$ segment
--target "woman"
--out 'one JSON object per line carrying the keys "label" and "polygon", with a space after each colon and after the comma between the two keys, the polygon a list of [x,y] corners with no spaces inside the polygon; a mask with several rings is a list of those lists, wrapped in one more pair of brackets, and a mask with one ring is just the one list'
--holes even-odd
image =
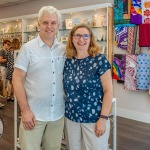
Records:
{"label": "woman", "polygon": [[6,78],[7,64],[7,58],[6,60],[8,49],[9,49],[11,44],[10,40],[7,39],[3,41],[3,47],[0,51],[0,66],[1,74],[3,82],[3,90],[2,95],[5,97],[7,94],[7,82]]}
{"label": "woman", "polygon": [[108,141],[109,135],[110,125],[108,117],[110,111],[112,100],[112,88],[111,67],[108,61],[105,56],[99,53],[101,49],[96,43],[95,38],[90,27],[85,24],[79,24],[73,28],[70,32],[66,48],[66,54],[67,58],[65,63],[64,72],[64,86],[66,97],[65,117],[66,125],[66,133],[68,146],[69,150],[108,150]]}
{"label": "woman", "polygon": [[14,51],[20,49],[20,43],[18,39],[16,38],[15,38],[12,40],[11,47],[8,51],[7,54],[7,69],[6,78],[8,81],[8,89],[7,98],[7,102],[11,101],[12,103],[14,100],[14,95],[12,83],[12,77],[14,69],[13,67],[14,65]]}

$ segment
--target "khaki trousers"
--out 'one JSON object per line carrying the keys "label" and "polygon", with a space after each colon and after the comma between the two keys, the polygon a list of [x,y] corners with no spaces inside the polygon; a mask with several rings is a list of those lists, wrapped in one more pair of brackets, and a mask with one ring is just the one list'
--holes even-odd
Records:
{"label": "khaki trousers", "polygon": [[96,136],[94,132],[94,129],[95,123],[77,123],[70,120],[66,118],[65,119],[65,128],[66,138],[68,150],[108,150],[108,142],[110,131],[110,123],[109,119],[106,123],[106,130],[105,134],[99,137]]}
{"label": "khaki trousers", "polygon": [[33,130],[26,130],[23,128],[22,121],[21,122],[19,132],[19,138],[21,149],[22,150],[41,150],[41,146],[42,146],[42,150],[60,150],[62,137],[63,133],[64,123],[64,117],[56,121],[47,121],[49,122],[36,121],[36,124]]}

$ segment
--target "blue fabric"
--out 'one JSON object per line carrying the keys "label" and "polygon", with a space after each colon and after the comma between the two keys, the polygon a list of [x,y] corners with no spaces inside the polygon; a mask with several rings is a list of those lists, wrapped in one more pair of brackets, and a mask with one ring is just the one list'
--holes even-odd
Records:
{"label": "blue fabric", "polygon": [[66,95],[65,116],[69,119],[76,122],[85,123],[92,123],[96,122],[99,118],[102,105],[103,93],[102,85],[101,83],[100,76],[104,74],[107,70],[111,68],[110,64],[104,55],[100,54],[95,57],[89,56],[87,58],[81,59],[75,59],[77,58],[70,59],[66,59],[64,70],[64,87]]}
{"label": "blue fabric", "polygon": [[146,90],[148,90],[150,87],[150,55],[148,54],[139,54],[137,57],[137,77],[136,75],[137,79],[137,89]]}

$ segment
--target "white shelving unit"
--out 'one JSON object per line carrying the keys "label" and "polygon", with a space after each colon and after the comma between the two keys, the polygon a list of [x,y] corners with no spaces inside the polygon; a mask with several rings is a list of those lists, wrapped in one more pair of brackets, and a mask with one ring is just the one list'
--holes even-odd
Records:
{"label": "white shelving unit", "polygon": [[[82,22],[86,23],[90,26],[91,26],[97,41],[100,46],[104,49],[105,49],[104,53],[107,57],[111,64],[112,62],[112,52],[113,44],[112,35],[113,31],[112,27],[113,27],[112,23],[113,17],[113,11],[112,7],[113,7],[111,3],[105,3],[101,4],[93,5],[88,6],[72,8],[70,9],[64,9],[59,11],[62,15],[62,22],[60,25],[60,29],[57,34],[57,36],[58,40],[64,43],[67,39],[68,34],[70,30],[66,25],[66,19],[72,20],[72,26],[78,22]],[[8,36],[17,37],[19,37],[22,44],[23,44],[34,38],[38,35],[37,22],[37,14],[32,14],[30,15],[20,16],[11,18],[1,19],[0,20],[0,45],[2,45],[2,39]],[[14,115],[15,115],[14,119],[15,129],[15,145],[14,150],[17,150],[18,145],[17,138],[18,135],[17,130],[17,119],[18,121],[17,114],[17,103],[15,99],[15,110]],[[103,22],[100,22],[102,18],[103,16]],[[112,150],[116,150],[115,148]]]}

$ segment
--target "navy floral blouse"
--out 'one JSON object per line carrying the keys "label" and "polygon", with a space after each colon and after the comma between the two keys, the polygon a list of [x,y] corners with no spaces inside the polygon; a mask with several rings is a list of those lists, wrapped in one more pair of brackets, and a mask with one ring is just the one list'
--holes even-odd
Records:
{"label": "navy floral blouse", "polygon": [[70,59],[66,59],[64,70],[64,88],[66,96],[65,114],[66,118],[67,118],[75,122],[86,123],[95,123],[99,118],[101,110],[103,97],[103,91],[100,76],[104,74],[107,70],[111,68],[110,64],[104,55],[100,54],[99,53],[96,57],[88,56],[87,58],[81,59],[75,59],[77,58]]}

